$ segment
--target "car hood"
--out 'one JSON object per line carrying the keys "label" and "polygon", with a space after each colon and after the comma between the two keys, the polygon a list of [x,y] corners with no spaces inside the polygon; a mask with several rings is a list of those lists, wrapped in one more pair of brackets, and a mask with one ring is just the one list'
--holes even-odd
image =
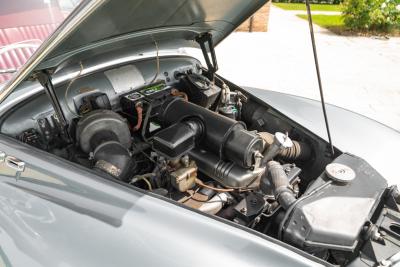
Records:
{"label": "car hood", "polygon": [[164,49],[175,49],[183,47],[199,47],[193,39],[201,33],[208,32],[212,34],[214,45],[218,44],[238,26],[267,2],[266,0],[191,0],[135,0],[84,0],[45,42],[38,48],[34,54],[8,83],[0,93],[0,103],[22,82],[29,77],[33,71],[55,68],[73,57],[78,60],[110,50],[147,45],[152,47],[154,51]]}
{"label": "car hood", "polygon": [[[170,48],[178,48],[189,45],[187,41],[191,41],[192,45],[196,45],[193,41],[198,34],[204,32],[212,32],[214,44],[218,44],[223,39],[267,1],[263,0],[221,0],[217,1],[211,0],[195,0],[191,1],[183,0],[141,0],[137,1],[113,0],[101,4],[84,19],[80,22],[78,27],[73,31],[56,47],[52,50],[44,60],[46,61],[79,52],[83,49],[107,43],[107,41],[118,41],[122,39],[131,39],[130,45],[141,45],[146,42],[152,44],[156,41],[162,45],[167,42]],[[53,60],[54,64],[58,63]]]}

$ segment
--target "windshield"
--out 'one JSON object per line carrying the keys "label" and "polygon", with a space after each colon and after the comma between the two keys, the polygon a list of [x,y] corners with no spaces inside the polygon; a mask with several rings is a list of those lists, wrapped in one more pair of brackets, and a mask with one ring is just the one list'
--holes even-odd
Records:
{"label": "windshield", "polygon": [[15,72],[26,62],[40,45],[57,27],[82,0],[5,0],[0,2],[0,84],[10,79]]}

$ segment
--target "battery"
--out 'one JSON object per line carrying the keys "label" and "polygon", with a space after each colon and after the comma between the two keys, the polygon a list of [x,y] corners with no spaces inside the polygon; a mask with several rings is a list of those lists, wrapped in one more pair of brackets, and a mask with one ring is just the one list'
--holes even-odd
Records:
{"label": "battery", "polygon": [[172,97],[171,92],[172,87],[165,84],[166,83],[162,81],[156,83],[139,88],[133,90],[120,96],[120,102],[122,110],[125,114],[129,116],[130,121],[132,124],[136,124],[138,119],[137,108],[138,104],[142,109],[142,113],[143,121],[146,115],[147,117],[148,125],[144,125],[147,127],[146,132],[150,133],[154,132],[154,129],[158,129],[158,127],[148,127],[153,124],[158,125],[160,124],[157,120],[157,116],[161,106],[166,98]]}

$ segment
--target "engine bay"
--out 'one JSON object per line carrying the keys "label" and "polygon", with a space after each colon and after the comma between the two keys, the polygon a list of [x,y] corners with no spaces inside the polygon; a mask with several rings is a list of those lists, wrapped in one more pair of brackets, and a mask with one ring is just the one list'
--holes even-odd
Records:
{"label": "engine bay", "polygon": [[[67,117],[69,121],[68,129],[64,129],[54,111],[37,112],[32,107],[28,113],[23,103],[2,120],[1,131],[23,142],[84,166],[109,179],[115,179],[172,200],[190,209],[222,218],[282,241],[333,264],[344,265],[351,263],[359,266],[366,261],[376,264],[381,259],[387,257],[400,246],[398,192],[396,188],[388,186],[384,178],[363,160],[353,155],[336,151],[333,157],[329,152],[329,144],[235,85],[217,76],[211,79],[203,69],[196,64],[190,67],[180,67],[149,80],[131,73],[137,71],[129,65],[106,71],[102,74],[113,87],[113,98],[106,90],[93,90],[92,86],[85,86],[84,79],[77,81],[79,93],[71,96],[73,81],[65,85],[63,107],[70,111]],[[26,123],[20,123],[19,114],[29,114]],[[121,80],[135,83],[125,87]],[[44,94],[37,101],[44,102]],[[385,229],[384,234],[377,229]]]}

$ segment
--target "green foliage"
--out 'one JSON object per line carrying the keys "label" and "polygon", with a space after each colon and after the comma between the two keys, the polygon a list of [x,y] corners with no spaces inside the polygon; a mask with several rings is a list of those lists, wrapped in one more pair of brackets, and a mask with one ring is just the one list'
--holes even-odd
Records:
{"label": "green foliage", "polygon": [[395,27],[400,26],[400,0],[345,0],[343,4],[343,8],[344,22],[347,27],[351,29],[362,30],[375,30],[388,31]]}
{"label": "green foliage", "polygon": [[[339,4],[343,2],[343,0],[310,0],[310,3],[319,4]],[[305,0],[272,0],[272,2],[277,3],[305,3]]]}
{"label": "green foliage", "polygon": [[[340,5],[326,4],[311,4],[311,10],[314,11],[335,11],[339,12],[341,11],[341,7]],[[280,8],[287,10],[299,10],[306,11],[306,7],[305,3],[274,3],[274,5]]]}
{"label": "green foliage", "polygon": [[[312,15],[312,17],[313,23],[314,23],[322,27],[324,27],[330,29],[335,28],[339,28],[345,26],[342,24],[344,24],[342,16],[338,15]],[[306,20],[308,19],[308,16],[306,15],[300,14],[296,16]]]}

